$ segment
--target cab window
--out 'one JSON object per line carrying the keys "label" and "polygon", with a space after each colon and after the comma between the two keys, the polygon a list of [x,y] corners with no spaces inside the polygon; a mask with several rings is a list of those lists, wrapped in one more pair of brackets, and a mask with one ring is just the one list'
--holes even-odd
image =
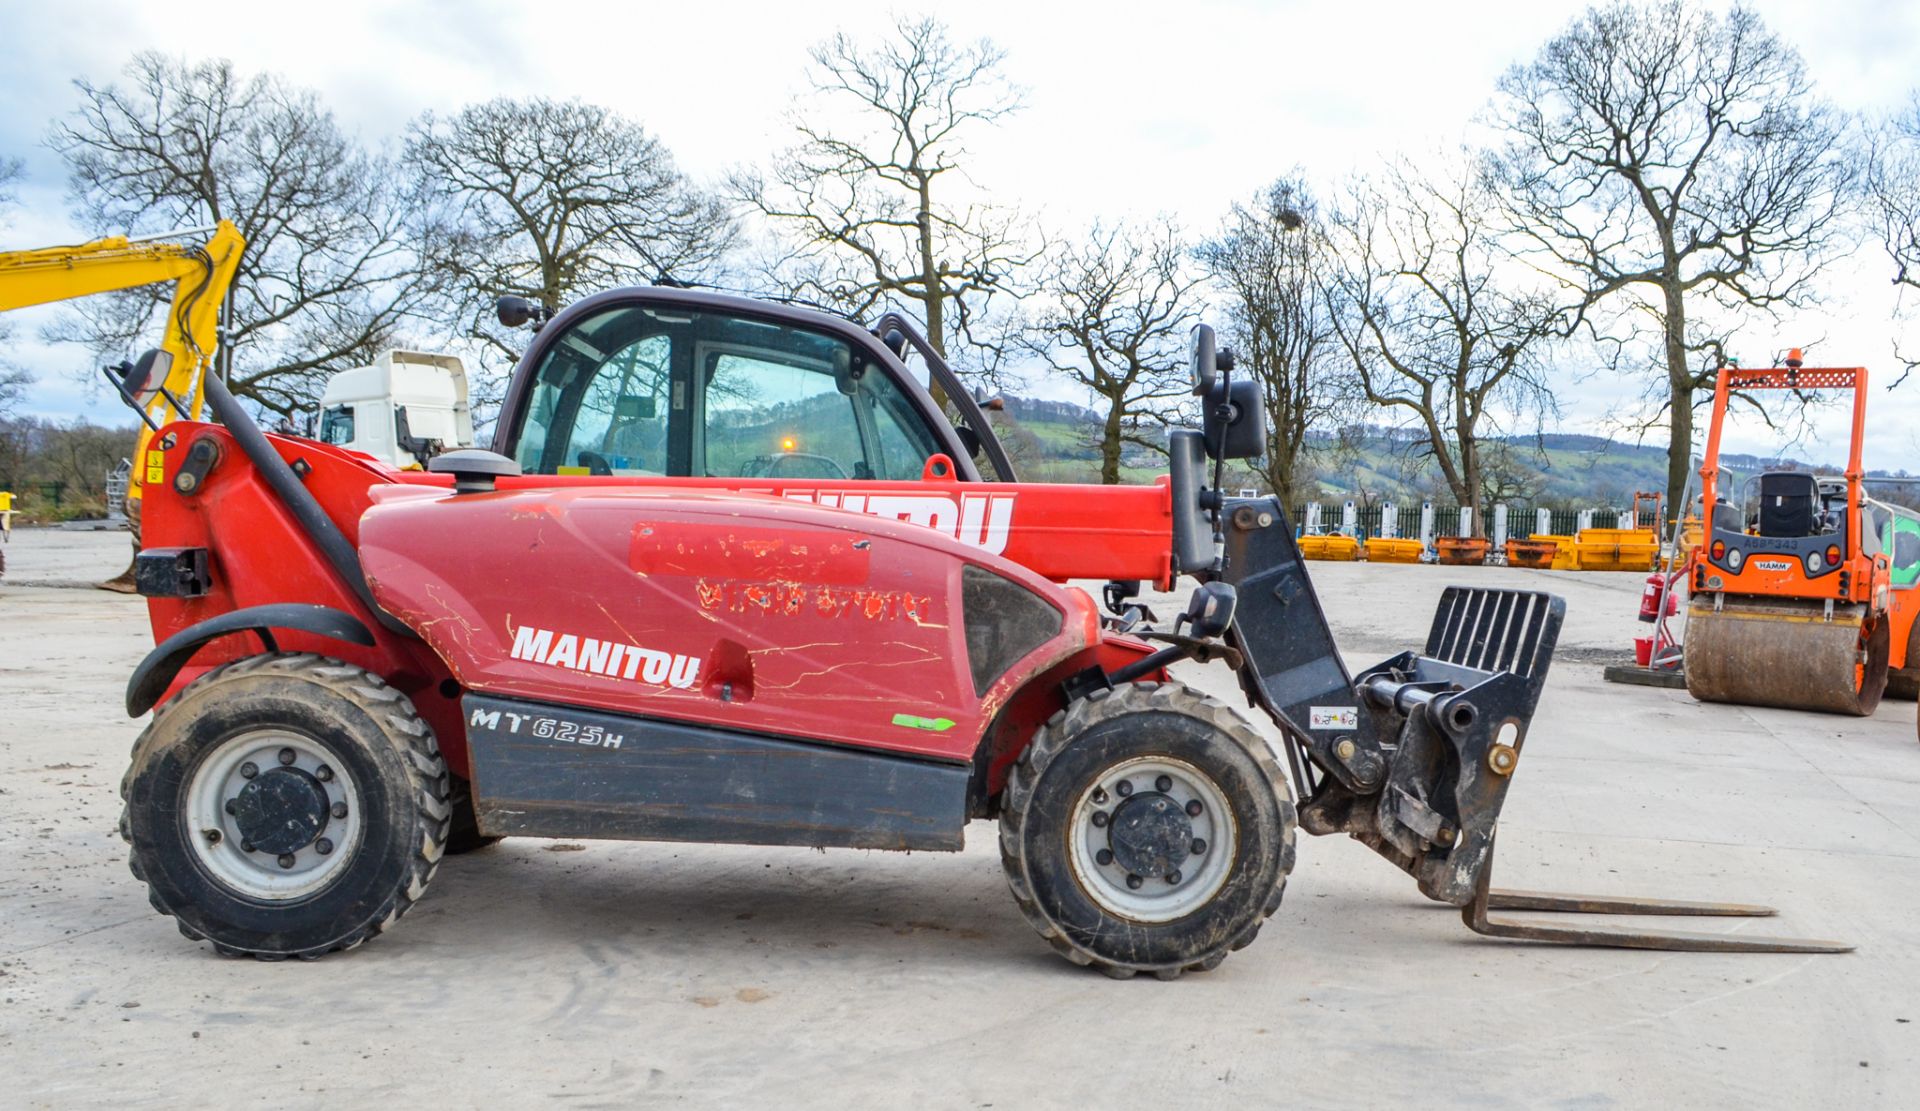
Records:
{"label": "cab window", "polygon": [[337,405],[324,408],[322,415],[319,438],[322,442],[335,445],[347,445],[354,441],[354,413],[352,407]]}
{"label": "cab window", "polygon": [[554,342],[538,365],[514,454],[527,473],[702,476],[783,479],[918,479],[928,456],[942,449],[923,418],[885,371],[842,339],[801,328],[712,313],[676,312],[660,307],[626,306],[580,321]]}

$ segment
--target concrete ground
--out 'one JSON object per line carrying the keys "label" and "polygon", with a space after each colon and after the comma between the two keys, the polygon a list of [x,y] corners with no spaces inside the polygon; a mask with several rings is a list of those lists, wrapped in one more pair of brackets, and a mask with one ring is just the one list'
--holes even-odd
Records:
{"label": "concrete ground", "polygon": [[[1257,942],[1212,973],[1168,983],[1110,981],[1056,959],[1021,920],[1000,878],[992,827],[977,823],[961,855],[526,841],[446,862],[425,901],[385,938],[314,964],[221,960],[150,910],[114,831],[118,779],[139,726],[120,711],[124,678],[149,644],[140,601],[84,588],[125,566],[125,535],[16,531],[0,604],[0,1104],[23,1106],[393,1106],[692,1105],[809,1107],[1464,1106],[1495,1108],[1914,1106],[1920,1083],[1920,757],[1912,703],[1888,703],[1868,721],[1694,703],[1685,693],[1604,684],[1600,664],[1631,637],[1640,576],[1316,564],[1320,593],[1355,664],[1422,642],[1433,601],[1450,578],[1554,589],[1569,599],[1570,621],[1503,821],[1501,882],[1513,886],[1770,902],[1782,915],[1705,928],[1848,939],[1860,949],[1846,956],[1700,955],[1558,948],[1479,940],[1392,867],[1351,840],[1304,838],[1286,902]],[[1222,673],[1200,682],[1231,695]]]}

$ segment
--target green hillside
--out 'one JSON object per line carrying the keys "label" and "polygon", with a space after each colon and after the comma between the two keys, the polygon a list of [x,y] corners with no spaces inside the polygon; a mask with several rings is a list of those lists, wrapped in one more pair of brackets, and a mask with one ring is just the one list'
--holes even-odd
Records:
{"label": "green hillside", "polygon": [[[1501,438],[1491,443],[1488,452],[1510,503],[1573,508],[1622,505],[1637,491],[1659,491],[1665,488],[1666,457],[1663,445],[1626,443],[1584,434],[1555,433]],[[1324,500],[1343,500],[1350,497],[1451,501],[1438,468],[1403,431],[1372,427],[1312,435],[1306,465]],[[1094,412],[1073,403],[1009,397],[1005,411],[993,415],[993,422],[1025,480],[1060,482],[1097,482],[1101,420]],[[1765,469],[1838,470],[1800,461],[1727,454],[1722,467],[1736,483]],[[1122,455],[1124,482],[1148,482],[1165,470],[1164,454],[1130,442]],[[1164,442],[1164,428],[1139,429],[1138,438],[1156,443]],[[1236,485],[1260,485],[1249,475],[1230,480]]]}

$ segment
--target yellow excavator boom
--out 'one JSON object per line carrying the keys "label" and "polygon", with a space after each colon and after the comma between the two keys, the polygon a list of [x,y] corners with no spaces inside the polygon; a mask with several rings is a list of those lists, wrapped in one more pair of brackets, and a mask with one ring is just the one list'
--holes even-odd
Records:
{"label": "yellow excavator boom", "polygon": [[[224,220],[206,230],[213,234],[202,244],[167,242],[152,238],[110,237],[79,245],[0,253],[0,312],[169,281],[176,285],[160,349],[166,356],[165,392],[179,401],[189,419],[200,419],[204,403],[202,385],[217,351],[219,310],[234,280],[246,241],[232,223]],[[142,482],[159,480],[157,452],[150,452],[151,427],[142,427],[128,497],[137,500]],[[156,392],[145,408],[151,425],[161,426],[180,416],[164,395]]]}

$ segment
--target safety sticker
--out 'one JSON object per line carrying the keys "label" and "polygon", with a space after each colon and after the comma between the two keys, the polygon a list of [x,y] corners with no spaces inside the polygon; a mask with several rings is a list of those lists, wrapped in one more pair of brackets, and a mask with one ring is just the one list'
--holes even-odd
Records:
{"label": "safety sticker", "polygon": [[1312,706],[1310,710],[1310,730],[1351,730],[1357,728],[1357,709],[1350,707],[1334,707]]}
{"label": "safety sticker", "polygon": [[955,721],[944,717],[931,718],[903,713],[897,713],[890,719],[893,725],[937,732],[944,732],[954,727]]}

